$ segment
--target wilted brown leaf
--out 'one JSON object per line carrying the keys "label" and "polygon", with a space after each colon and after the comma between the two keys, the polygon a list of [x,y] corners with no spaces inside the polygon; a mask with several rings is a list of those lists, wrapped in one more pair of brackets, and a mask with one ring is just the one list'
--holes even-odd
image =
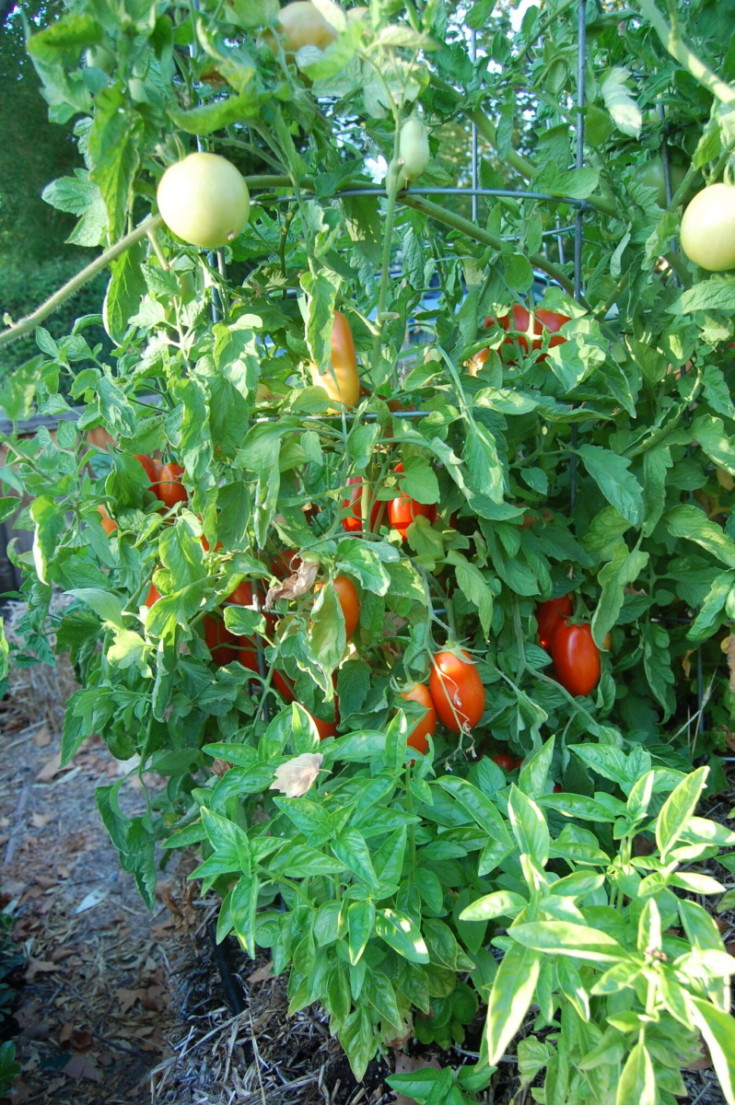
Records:
{"label": "wilted brown leaf", "polygon": [[297,571],[282,581],[271,586],[266,595],[264,602],[264,607],[267,611],[278,599],[285,599],[289,600],[300,596],[312,589],[319,567],[318,561],[304,560],[299,563]]}
{"label": "wilted brown leaf", "polygon": [[276,768],[274,782],[270,785],[269,789],[277,790],[289,797],[300,797],[308,791],[318,776],[323,757],[321,753],[302,753]]}

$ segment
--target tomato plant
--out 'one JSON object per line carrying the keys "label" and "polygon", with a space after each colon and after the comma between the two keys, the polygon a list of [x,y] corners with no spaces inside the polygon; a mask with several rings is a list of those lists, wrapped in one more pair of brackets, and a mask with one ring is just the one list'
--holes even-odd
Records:
{"label": "tomato plant", "polygon": [[573,601],[569,594],[539,603],[536,608],[536,615],[539,644],[548,651],[551,646],[556,630],[565,618],[569,617],[573,611]]}
{"label": "tomato plant", "polygon": [[445,726],[454,733],[473,729],[479,722],[485,710],[485,690],[478,671],[468,652],[463,650],[460,655],[450,650],[442,650],[433,655],[429,686],[432,700],[438,715]]}
{"label": "tomato plant", "polygon": [[680,226],[680,237],[682,249],[689,259],[707,270],[716,272],[735,268],[735,186],[722,183],[717,183],[705,187],[694,196],[685,209]]}
{"label": "tomato plant", "polygon": [[418,703],[424,707],[425,713],[410,730],[407,737],[407,745],[425,755],[428,750],[428,744],[427,737],[435,733],[437,722],[437,713],[431,693],[427,685],[418,683],[408,690],[400,693],[400,697],[408,701]]}
{"label": "tomato plant", "polygon": [[248,221],[250,201],[248,188],[240,172],[231,162],[217,154],[205,152],[196,152],[169,166],[162,176],[157,189],[157,202],[162,218],[170,230],[184,241],[211,250],[218,249],[232,242],[243,229]]}
{"label": "tomato plant", "polygon": [[564,619],[554,632],[551,648],[551,654],[555,672],[560,682],[572,695],[581,696],[590,694],[599,681],[601,672],[600,652],[594,641],[590,624],[574,624]]}
{"label": "tomato plant", "polygon": [[[698,1035],[642,989],[638,960],[629,955],[634,1032],[616,1032],[613,1060],[584,1061],[620,1010],[593,989],[598,964],[561,955],[498,909],[497,891],[531,899],[535,933],[548,935],[540,881],[576,872],[582,854],[607,857],[593,891],[572,879],[570,909],[625,951],[645,940],[678,995],[682,948],[668,944],[669,913],[688,910],[679,885],[638,902],[606,886],[607,913],[595,905],[632,839],[656,814],[632,788],[650,773],[658,797],[694,759],[722,749],[735,723],[729,664],[735,554],[735,433],[732,272],[702,280],[673,244],[680,212],[662,209],[645,167],[665,147],[709,181],[731,179],[732,121],[716,104],[732,71],[729,7],[697,0],[677,6],[679,57],[670,56],[649,0],[630,11],[588,6],[586,60],[579,57],[574,5],[530,5],[514,30],[505,5],[376,4],[344,18],[334,4],[199,3],[193,23],[179,5],[165,0],[91,18],[77,2],[48,31],[32,21],[28,45],[55,119],[67,120],[79,167],[44,190],[47,201],[79,219],[68,238],[109,268],[105,300],[70,326],[32,316],[22,333],[34,346],[3,379],[2,403],[13,426],[60,414],[57,430],[7,434],[3,516],[33,535],[9,550],[25,577],[24,657],[68,650],[80,683],[67,708],[62,753],[67,763],[92,733],[139,761],[146,794],[145,817],[124,814],[109,790],[100,802],[127,864],[150,901],[160,843],[202,843],[208,861],[198,874],[205,892],[224,890],[218,933],[232,930],[249,955],[266,945],[287,975],[291,1010],[319,1003],[361,1079],[370,1056],[420,1023],[421,1039],[457,1039],[495,983],[515,1017],[489,1017],[483,1053],[503,1057],[532,1000],[543,1037],[518,1052],[520,1079],[551,1101],[565,1063],[564,1105],[651,1094],[650,1065],[684,1053]],[[694,224],[704,265],[722,264],[728,222]],[[588,610],[598,641],[615,629],[615,665],[602,665],[588,627],[572,626],[573,606]],[[581,150],[573,105],[580,59],[593,74]],[[671,819],[653,868],[657,880],[679,843]],[[609,823],[594,795],[598,767],[613,798]],[[706,1006],[704,985],[685,1001],[692,1024]],[[689,930],[718,939],[690,903]],[[411,755],[407,766],[399,713],[406,707]],[[213,751],[232,766],[221,779],[212,767]],[[249,870],[232,869],[234,836]],[[119,529],[105,539],[101,502]],[[432,1097],[452,1094],[446,1070]],[[302,775],[278,788],[294,759]],[[705,779],[695,771],[685,809]],[[489,955],[502,931],[504,961]],[[658,1096],[679,1086],[670,1070]],[[705,195],[730,201],[729,184]],[[682,221],[687,243],[697,206]],[[552,790],[557,777],[579,794]]]}

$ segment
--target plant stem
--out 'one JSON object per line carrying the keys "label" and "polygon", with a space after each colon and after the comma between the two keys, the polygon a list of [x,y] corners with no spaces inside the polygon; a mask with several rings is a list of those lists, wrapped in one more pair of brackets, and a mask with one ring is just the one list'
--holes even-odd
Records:
{"label": "plant stem", "polygon": [[[401,192],[398,198],[401,202],[435,219],[475,240],[498,250],[502,250],[502,240],[453,211],[420,197],[414,197],[408,192]],[[558,267],[541,255],[534,254],[527,257],[532,266],[542,270],[554,280],[570,295],[574,294],[573,284]]]}
{"label": "plant stem", "polygon": [[702,61],[682,39],[678,30],[670,26],[656,6],[654,0],[638,0],[640,9],[658,35],[667,52],[676,60],[701,84],[723,103],[728,104],[735,103],[735,88],[723,80]]}

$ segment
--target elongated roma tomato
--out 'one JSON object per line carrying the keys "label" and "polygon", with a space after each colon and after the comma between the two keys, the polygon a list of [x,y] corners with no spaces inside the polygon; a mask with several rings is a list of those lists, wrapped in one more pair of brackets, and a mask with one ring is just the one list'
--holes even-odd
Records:
{"label": "elongated roma tomato", "polygon": [[113,532],[118,529],[118,523],[112,518],[104,505],[98,504],[97,509],[100,515],[102,528],[108,536]]}
{"label": "elongated roma tomato", "polygon": [[[406,539],[409,525],[419,516],[424,516],[432,523],[436,520],[437,509],[435,504],[425,504],[411,498],[404,493],[400,493],[396,498],[388,501],[387,506],[388,520],[391,526],[397,530],[402,539]],[[399,461],[394,470],[396,474],[403,472],[405,467]]]}
{"label": "elongated roma tomato", "polygon": [[[355,347],[349,323],[345,315],[339,311],[335,311],[331,339],[331,352],[330,367],[321,374],[315,364],[310,364],[310,371],[314,385],[322,387],[330,399],[342,403],[348,407],[353,407],[357,404],[360,393],[360,384]],[[334,409],[330,408],[330,413],[335,413]]]}
{"label": "elongated roma tomato", "polygon": [[[490,316],[485,319],[485,327],[499,326],[508,333],[501,346],[520,348],[524,352],[541,350],[546,338],[550,348],[564,343],[568,338],[560,331],[564,324],[570,321],[569,317],[545,308],[538,308],[532,313],[520,304],[515,304],[510,315],[504,315],[497,318]],[[473,359],[477,369],[487,360],[488,350],[481,350]],[[513,363],[511,348],[503,358],[509,363]],[[542,352],[536,360],[541,361],[546,358],[546,354]]]}
{"label": "elongated roma tomato", "polygon": [[441,720],[447,728],[454,732],[472,729],[479,721],[485,709],[485,690],[476,667],[468,652],[464,651],[459,655],[447,649],[434,654],[429,687],[434,706]]}
{"label": "elongated roma tomato", "polygon": [[400,697],[408,701],[417,702],[425,708],[425,713],[415,724],[407,737],[407,745],[424,754],[428,751],[428,745],[427,736],[435,733],[437,722],[437,715],[435,705],[428,687],[423,684],[417,684],[407,692],[401,692]]}
{"label": "elongated roma tomato", "polygon": [[[352,580],[347,575],[339,575],[326,586],[331,586],[336,594],[344,617],[346,639],[349,640],[353,635],[359,623],[360,611],[360,602],[357,590]],[[320,583],[314,589],[318,591],[325,585]]]}
{"label": "elongated roma tomato", "polygon": [[573,610],[573,603],[570,595],[567,595],[544,601],[537,605],[536,614],[539,644],[546,650],[550,648],[556,630],[565,618],[571,615]]}
{"label": "elongated roma tomato", "polygon": [[172,507],[179,502],[184,502],[188,501],[188,495],[182,483],[180,478],[184,473],[184,468],[175,462],[171,462],[161,467],[158,477],[158,482],[153,485],[152,489],[159,499],[168,507]]}
{"label": "elongated roma tomato", "polygon": [[430,161],[430,150],[427,132],[422,120],[415,115],[412,115],[402,123],[399,134],[399,158],[403,163],[400,169],[400,182],[403,187],[409,185],[423,173]]}
{"label": "elongated roma tomato", "polygon": [[590,624],[574,625],[564,619],[562,623],[555,631],[551,647],[551,654],[557,678],[569,693],[575,696],[589,695],[599,681],[601,672],[600,652],[593,638]]}
{"label": "elongated roma tomato", "polygon": [[[349,533],[360,532],[365,528],[362,515],[363,480],[362,476],[354,476],[347,479],[347,487],[351,489],[348,498],[342,498],[342,508],[348,512],[342,519],[342,528]],[[376,532],[382,505],[377,499],[370,507],[370,529]]]}

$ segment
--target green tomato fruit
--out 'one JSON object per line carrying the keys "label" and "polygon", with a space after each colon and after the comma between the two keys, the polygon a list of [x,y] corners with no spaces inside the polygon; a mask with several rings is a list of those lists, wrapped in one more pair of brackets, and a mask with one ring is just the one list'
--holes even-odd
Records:
{"label": "green tomato fruit", "polygon": [[208,249],[218,249],[232,241],[243,229],[248,221],[250,206],[249,192],[245,181],[237,168],[227,159],[211,153],[199,152],[191,154],[167,168],[158,185],[157,200],[160,213],[167,227],[185,242]]}
{"label": "green tomato fruit", "polygon": [[430,150],[427,132],[422,121],[417,116],[412,115],[402,123],[399,135],[399,158],[403,163],[400,170],[402,186],[409,185],[423,173],[430,161]]}
{"label": "green tomato fruit", "polygon": [[735,267],[735,187],[722,183],[717,183],[706,187],[695,195],[685,210],[680,224],[680,238],[683,251],[689,259],[709,271],[724,271]]}

